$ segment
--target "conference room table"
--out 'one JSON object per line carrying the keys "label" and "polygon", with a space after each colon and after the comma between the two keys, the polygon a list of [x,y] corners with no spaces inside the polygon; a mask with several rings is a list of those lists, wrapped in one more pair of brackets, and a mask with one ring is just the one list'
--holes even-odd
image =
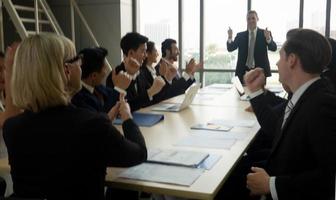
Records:
{"label": "conference room table", "polygon": [[[128,168],[107,168],[106,185],[111,187],[125,189],[141,191],[157,194],[173,196],[190,199],[213,199],[233,169],[235,165],[243,155],[246,149],[253,139],[260,127],[253,113],[244,110],[251,105],[246,101],[241,101],[236,90],[228,85],[222,85],[226,87],[223,87],[217,84],[218,88],[207,87],[199,91],[192,104],[187,108],[179,112],[153,112],[151,106],[140,110],[139,112],[147,112],[164,114],[164,120],[151,127],[142,127],[140,128],[145,138],[148,149],[156,148],[163,149],[184,150],[191,151],[204,152],[221,156],[220,160],[210,170],[206,170],[191,186],[185,186],[129,179],[119,178],[118,175]],[[189,135],[191,131],[190,127],[195,124],[207,122],[212,119],[235,120],[255,120],[255,125],[251,128],[235,127],[230,131],[237,132],[243,132],[247,133],[245,138],[241,140],[237,140],[233,146],[229,149],[183,147],[174,145],[180,140]],[[181,103],[184,95],[167,100],[163,103]]]}
{"label": "conference room table", "polygon": [[[168,149],[204,152],[221,156],[220,160],[209,170],[205,170],[195,182],[189,186],[185,186],[121,178],[117,176],[128,168],[118,168],[110,167],[107,169],[106,182],[106,186],[131,190],[141,191],[156,194],[173,196],[190,199],[213,199],[233,169],[235,165],[243,155],[246,149],[256,135],[258,129],[260,128],[253,113],[244,110],[250,106],[249,102],[239,100],[239,96],[235,89],[228,85],[220,85],[216,84],[216,87],[211,88],[211,86],[201,89],[196,96],[192,104],[187,108],[179,112],[153,112],[151,106],[140,110],[139,112],[159,113],[164,114],[164,120],[151,127],[140,127],[145,138],[148,149]],[[175,144],[180,140],[189,135],[191,130],[190,127],[195,124],[207,122],[212,119],[235,120],[256,120],[256,124],[251,128],[235,127],[230,131],[247,133],[245,138],[241,140],[237,140],[230,149],[203,148],[176,146]],[[5,155],[0,158],[0,175],[6,178],[8,185],[6,195],[12,192],[10,176],[10,168],[8,164],[8,160]],[[181,95],[167,100],[162,103],[181,103],[185,95]],[[121,130],[120,126],[116,127]]]}

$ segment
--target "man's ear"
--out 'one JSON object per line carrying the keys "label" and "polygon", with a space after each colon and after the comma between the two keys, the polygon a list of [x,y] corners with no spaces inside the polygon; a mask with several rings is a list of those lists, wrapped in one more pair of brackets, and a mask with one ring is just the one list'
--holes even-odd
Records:
{"label": "man's ear", "polygon": [[293,69],[297,63],[298,61],[298,56],[296,54],[290,53],[287,58],[288,62],[290,66],[290,68],[292,68]]}

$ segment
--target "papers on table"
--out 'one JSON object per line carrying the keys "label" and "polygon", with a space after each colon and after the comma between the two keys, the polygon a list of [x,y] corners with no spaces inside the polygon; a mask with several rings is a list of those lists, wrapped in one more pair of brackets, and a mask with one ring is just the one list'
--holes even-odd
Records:
{"label": "papers on table", "polygon": [[124,171],[121,174],[117,175],[122,178],[133,179],[163,183],[174,184],[178,185],[189,186],[193,184],[197,179],[205,170],[201,168],[195,168],[183,167],[179,166],[165,165],[150,163],[144,163],[133,167],[132,167]]}
{"label": "papers on table", "polygon": [[[135,112],[136,113],[132,113],[134,122],[139,126],[150,127],[158,123],[164,119],[164,115],[160,114],[147,113],[143,113]],[[122,124],[122,120],[119,118],[118,118],[113,121],[113,124],[117,125],[121,125]]]}
{"label": "papers on table", "polygon": [[176,150],[168,149],[166,150],[158,150],[160,151],[154,150],[158,153],[149,153],[150,156],[148,157],[147,162],[159,163],[164,164],[173,165],[177,165],[191,167],[196,167],[208,157],[209,155],[208,153],[192,151],[188,151]]}
{"label": "papers on table", "polygon": [[210,154],[209,157],[208,157],[197,167],[200,168],[208,170],[211,170],[214,165],[221,159],[221,155],[214,154]]}
{"label": "papers on table", "polygon": [[235,144],[236,140],[243,140],[247,137],[247,133],[239,132],[221,132],[217,131],[201,130],[192,130],[190,134],[176,143],[175,145],[178,146],[184,146],[193,147],[206,148],[225,149],[229,149]]}
{"label": "papers on table", "polygon": [[190,127],[191,129],[200,130],[205,130],[222,131],[228,131],[232,129],[234,127],[230,126],[226,126],[219,124],[207,123],[205,124],[196,124]]}
{"label": "papers on table", "polygon": [[256,121],[254,120],[225,120],[219,119],[216,119],[209,121],[208,124],[212,124],[225,126],[242,127],[251,128],[255,125]]}

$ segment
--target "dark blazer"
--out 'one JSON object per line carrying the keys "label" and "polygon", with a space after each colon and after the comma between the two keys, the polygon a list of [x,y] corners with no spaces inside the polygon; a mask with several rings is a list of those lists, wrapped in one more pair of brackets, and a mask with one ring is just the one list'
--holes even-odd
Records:
{"label": "dark blazer", "polygon": [[[287,99],[282,98],[277,96],[273,93],[266,90],[263,94],[251,99],[250,102],[257,119],[261,127],[256,136],[254,140],[250,145],[247,151],[247,153],[251,156],[260,158],[267,159],[269,153],[272,146],[275,135],[274,127],[276,127],[278,122],[283,115],[287,104]],[[263,156],[260,156],[260,151]]]}
{"label": "dark blazer", "polygon": [[[235,39],[231,43],[227,42],[227,49],[230,53],[238,48],[238,56],[235,74],[239,77],[243,83],[243,77],[245,73],[249,70],[246,65],[247,58],[248,54],[249,34],[248,30],[245,31],[237,33]],[[275,51],[277,50],[277,46],[273,40],[268,44],[264,35],[264,30],[258,28],[257,31],[256,37],[254,54],[255,66],[258,67],[263,68],[266,76],[271,76],[270,66],[268,56],[267,50]]]}
{"label": "dark blazer", "polygon": [[37,113],[27,111],[6,121],[3,128],[4,139],[8,149],[9,163],[11,167],[11,173],[15,195],[19,197],[32,198],[62,199],[104,199],[104,185],[107,166],[124,167],[128,167],[136,165],[146,160],[147,152],[144,139],[138,127],[131,119],[124,122],[122,126],[124,132],[124,136],[113,126],[105,114],[90,111],[86,109],[80,109],[70,105],[50,108]]}
{"label": "dark blazer", "polygon": [[276,176],[276,181],[275,183],[279,200],[286,199],[284,200],[317,199],[329,199],[333,197],[335,192],[336,147],[335,149],[336,139],[336,97],[334,91],[329,89],[325,80],[321,79],[312,84],[303,94],[295,105],[281,130],[281,126],[283,119],[281,117],[277,127],[277,132],[268,162],[266,166],[266,169],[270,176]]}
{"label": "dark blazer", "polygon": [[102,100],[96,95],[91,93],[91,92],[84,87],[77,93],[72,98],[71,102],[78,107],[85,108],[86,108],[92,111],[104,112],[107,113],[113,106],[116,100],[120,99],[119,98],[116,92],[113,92],[113,90],[102,85],[100,85],[95,87],[96,92],[98,92],[102,98]]}
{"label": "dark blazer", "polygon": [[[150,105],[150,100],[147,92],[146,85],[146,84],[139,74],[136,79],[132,81],[128,88],[126,90],[127,93],[126,98],[130,106],[132,112],[137,110],[143,107]],[[114,86],[112,79],[112,71],[108,76],[106,82],[106,86],[110,88],[119,96],[119,93],[115,90],[114,89],[113,90]],[[117,74],[121,71],[126,71],[124,64],[125,63],[121,63],[120,65],[115,68]],[[115,99],[113,105],[120,99],[118,98],[119,99]]]}

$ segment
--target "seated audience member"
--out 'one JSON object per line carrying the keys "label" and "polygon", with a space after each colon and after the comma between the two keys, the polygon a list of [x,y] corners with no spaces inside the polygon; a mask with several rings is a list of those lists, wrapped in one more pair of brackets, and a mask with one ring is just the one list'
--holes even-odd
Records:
{"label": "seated audience member", "polygon": [[99,47],[94,48],[86,48],[80,51],[79,54],[81,57],[82,62],[81,67],[82,72],[81,79],[82,87],[80,91],[73,96],[71,102],[78,107],[85,108],[95,111],[107,113],[112,121],[115,117],[116,112],[115,111],[120,104],[116,104],[115,108],[111,109],[113,105],[114,100],[119,98],[113,90],[102,85],[103,80],[106,75],[108,70],[107,66],[105,62],[105,58],[108,53],[106,49]]}
{"label": "seated audience member", "polygon": [[277,64],[279,71],[279,78],[280,82],[287,85],[293,93],[292,97],[288,102],[284,113],[278,124],[274,129],[276,133],[270,155],[263,168],[251,167],[252,172],[247,175],[247,188],[251,191],[251,195],[265,195],[267,199],[291,200],[310,199],[329,199],[334,198],[336,160],[335,161],[336,152],[334,145],[336,141],[334,124],[336,123],[336,100],[335,91],[331,90],[326,80],[319,78],[325,66],[329,63],[331,56],[331,50],[330,45],[324,36],[314,31],[307,29],[301,29],[294,32],[287,40],[282,47],[280,51],[280,58]]}
{"label": "seated audience member", "polygon": [[[126,98],[131,107],[131,111],[135,111],[143,107],[150,105],[155,95],[161,91],[165,84],[164,80],[158,78],[154,79],[153,83],[150,88],[146,89],[146,84],[143,79],[139,77],[140,71],[140,67],[144,60],[146,56],[146,42],[148,42],[148,38],[140,34],[135,32],[131,32],[126,34],[121,40],[120,44],[124,57],[123,62],[112,71],[107,78],[106,82],[106,86],[113,88],[115,92],[120,93],[126,94]],[[117,87],[118,82],[115,78],[118,74],[123,74],[131,78],[131,82],[128,86],[123,88]]]}
{"label": "seated audience member", "polygon": [[[31,36],[22,41],[16,52],[12,77],[12,97],[14,105],[24,110],[24,112],[6,121],[3,128],[5,142],[7,146],[15,197],[26,198],[63,199],[104,199],[104,185],[107,166],[126,167],[136,165],[146,160],[147,152],[144,139],[137,125],[133,122],[129,107],[121,95],[120,99],[119,114],[123,120],[122,128],[124,132],[124,136],[113,126],[105,114],[74,107],[70,102],[70,97],[80,89],[81,70],[80,65],[80,57],[76,56],[74,45],[68,38],[51,34],[41,34]],[[14,50],[10,57],[14,58]]]}
{"label": "seated audience member", "polygon": [[165,92],[166,98],[168,98],[183,94],[184,94],[187,89],[195,82],[194,76],[195,72],[203,66],[202,63],[197,63],[193,57],[186,65],[185,73],[184,71],[181,76],[177,69],[177,67],[173,64],[177,61],[179,54],[179,50],[176,41],[172,39],[167,39],[162,42],[161,46],[162,58],[159,63],[155,68],[158,74],[165,77],[166,83],[169,84],[169,90]]}

